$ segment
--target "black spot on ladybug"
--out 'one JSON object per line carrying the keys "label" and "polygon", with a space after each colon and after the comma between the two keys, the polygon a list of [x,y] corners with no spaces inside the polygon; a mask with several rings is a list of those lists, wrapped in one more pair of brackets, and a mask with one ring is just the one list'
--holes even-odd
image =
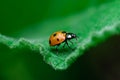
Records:
{"label": "black spot on ladybug", "polygon": [[51,40],[49,40],[49,44],[51,44]]}
{"label": "black spot on ladybug", "polygon": [[54,38],[57,34],[55,34],[57,33],[53,34]]}
{"label": "black spot on ladybug", "polygon": [[62,31],[62,33],[67,33],[64,31]]}
{"label": "black spot on ladybug", "polygon": [[58,37],[57,40],[58,41],[59,41]]}

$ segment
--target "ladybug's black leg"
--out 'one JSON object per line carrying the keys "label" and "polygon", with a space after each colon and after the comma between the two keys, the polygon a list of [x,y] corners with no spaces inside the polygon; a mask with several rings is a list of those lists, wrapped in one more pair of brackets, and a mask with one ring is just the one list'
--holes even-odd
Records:
{"label": "ladybug's black leg", "polygon": [[67,40],[65,42],[70,49],[71,49],[71,48],[68,43]]}
{"label": "ladybug's black leg", "polygon": [[68,41],[72,43],[73,46],[73,42],[70,40]]}
{"label": "ladybug's black leg", "polygon": [[[66,44],[67,44],[67,45],[70,49],[70,46],[69,46],[67,41],[66,40],[63,46],[63,48],[64,48]],[[69,40],[69,41],[73,46],[73,42]]]}
{"label": "ladybug's black leg", "polygon": [[65,47],[66,43],[66,41],[63,46],[63,49]]}

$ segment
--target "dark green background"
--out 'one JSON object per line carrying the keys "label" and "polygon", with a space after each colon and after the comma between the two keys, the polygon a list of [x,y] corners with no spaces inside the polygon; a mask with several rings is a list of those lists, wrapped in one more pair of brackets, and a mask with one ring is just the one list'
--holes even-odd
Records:
{"label": "dark green background", "polygon": [[[0,80],[119,80],[120,78],[120,70],[120,66],[119,61],[120,61],[119,57],[120,51],[120,47],[119,43],[120,39],[119,35],[118,36],[112,37],[107,41],[96,47],[94,47],[89,50],[85,52],[85,55],[81,56],[71,67],[64,71],[56,71],[43,61],[43,57],[38,53],[40,52],[34,52],[26,48],[27,49],[14,49],[12,50],[6,46],[2,44],[0,44]],[[17,37],[17,32],[18,32],[26,28],[30,25],[43,22],[44,21],[50,19],[55,19],[60,17],[64,17],[69,15],[84,11],[85,10],[90,8],[88,7],[96,7],[98,6],[113,1],[107,0],[47,0],[43,1],[37,0],[18,0],[20,1],[12,0],[3,0],[5,1],[0,1],[0,33],[4,35],[13,37]]]}
{"label": "dark green background", "polygon": [[64,17],[65,16],[79,12],[80,12],[92,6],[99,6],[99,5],[107,2],[110,0],[18,0],[20,1],[12,0],[3,0],[1,1],[0,2],[0,33],[7,35],[8,35],[12,36],[12,32],[18,32],[16,31],[21,30],[29,25],[37,23],[39,23],[44,20],[54,18]]}

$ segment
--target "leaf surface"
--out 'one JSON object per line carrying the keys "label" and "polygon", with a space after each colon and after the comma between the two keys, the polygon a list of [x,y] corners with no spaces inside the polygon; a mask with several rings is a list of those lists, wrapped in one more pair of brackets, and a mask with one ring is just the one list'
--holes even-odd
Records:
{"label": "leaf surface", "polygon": [[[0,43],[4,44],[11,48],[11,49],[16,48],[23,48],[27,47],[34,51],[36,51],[40,53],[43,57],[44,61],[52,66],[54,69],[61,70],[67,69],[77,58],[84,54],[84,51],[88,49],[93,46],[95,46],[101,42],[107,39],[108,39],[108,37],[118,34],[120,34],[120,9],[120,1],[116,1],[108,3],[99,6],[97,7],[93,7],[89,8],[81,13],[74,14],[61,18],[59,18],[51,19],[35,25],[32,25],[23,30],[23,29],[19,31],[17,36],[22,37],[18,39],[8,37],[1,34],[0,37]],[[74,50],[69,49],[67,46],[64,48],[60,45],[58,54],[56,54],[56,51],[54,47],[50,48],[48,42],[50,34],[56,31],[60,31],[58,30],[63,30],[65,31],[72,32],[78,35],[79,37],[77,41],[75,40],[71,40],[74,42],[73,46],[71,43],[69,43],[70,45]]]}

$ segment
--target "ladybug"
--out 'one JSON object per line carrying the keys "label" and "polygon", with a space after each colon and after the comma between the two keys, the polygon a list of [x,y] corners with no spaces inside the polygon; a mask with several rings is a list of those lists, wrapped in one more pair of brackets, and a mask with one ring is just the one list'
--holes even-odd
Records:
{"label": "ladybug", "polygon": [[76,39],[77,41],[77,37],[76,34],[72,33],[69,33],[65,31],[59,31],[55,32],[50,36],[49,41],[49,45],[52,46],[56,46],[57,53],[58,51],[58,46],[62,43],[64,43],[63,48],[66,44],[71,50],[71,48],[68,43],[68,41],[70,41],[73,45],[73,42],[69,40],[73,39]]}

